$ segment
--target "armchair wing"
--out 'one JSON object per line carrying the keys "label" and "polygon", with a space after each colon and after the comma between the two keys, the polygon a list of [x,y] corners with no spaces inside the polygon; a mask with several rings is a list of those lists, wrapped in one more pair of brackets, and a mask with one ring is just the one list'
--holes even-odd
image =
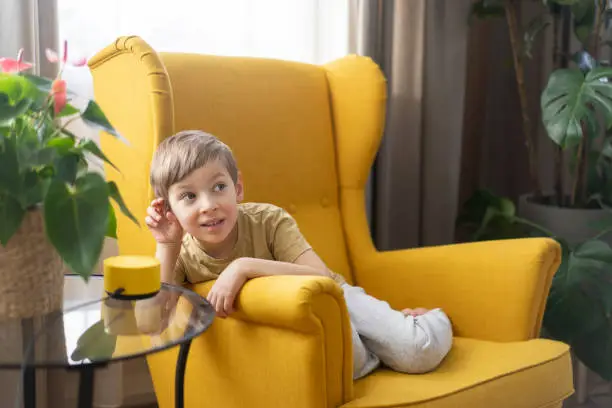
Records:
{"label": "armchair wing", "polygon": [[358,280],[370,293],[387,300],[395,307],[419,306],[430,307],[443,307],[452,320],[457,336],[496,341],[522,341],[538,336],[542,321],[547,296],[553,276],[561,262],[561,250],[557,242],[551,239],[535,238],[452,245],[385,252],[372,252],[355,263],[355,274]]}

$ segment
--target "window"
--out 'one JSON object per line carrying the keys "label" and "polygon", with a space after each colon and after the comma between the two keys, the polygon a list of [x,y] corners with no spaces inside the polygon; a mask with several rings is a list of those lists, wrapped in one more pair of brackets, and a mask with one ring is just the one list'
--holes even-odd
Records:
{"label": "window", "polygon": [[[90,57],[102,48],[110,44],[120,35],[139,35],[156,50],[226,55],[236,55],[274,58],[314,63],[323,63],[345,55],[348,49],[348,0],[174,0],[170,2],[166,0],[58,0],[59,35],[61,40],[68,39],[73,56]],[[67,68],[64,75],[70,89],[86,97],[92,97],[91,79],[87,69]]]}

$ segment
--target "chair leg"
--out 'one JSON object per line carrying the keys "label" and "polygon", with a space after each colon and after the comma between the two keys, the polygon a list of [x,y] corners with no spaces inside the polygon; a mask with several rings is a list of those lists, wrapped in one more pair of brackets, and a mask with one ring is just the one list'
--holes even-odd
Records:
{"label": "chair leg", "polygon": [[576,391],[576,399],[579,404],[583,404],[587,401],[588,397],[588,370],[586,366],[581,362],[577,360],[577,368],[576,385],[575,383]]}

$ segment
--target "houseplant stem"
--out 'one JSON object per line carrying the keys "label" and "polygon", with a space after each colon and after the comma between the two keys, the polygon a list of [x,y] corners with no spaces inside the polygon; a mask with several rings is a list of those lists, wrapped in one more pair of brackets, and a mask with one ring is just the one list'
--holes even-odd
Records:
{"label": "houseplant stem", "polygon": [[[571,15],[568,13],[569,9],[562,9],[556,11],[553,15],[553,69],[555,70],[561,67],[566,67],[568,62],[567,51],[569,48],[570,19]],[[554,145],[554,181],[555,201],[557,206],[565,206],[565,198],[564,187],[565,183],[564,170],[565,167],[563,149],[558,145]],[[560,38],[562,43],[560,48]]]}
{"label": "houseplant stem", "polygon": [[523,58],[520,53],[519,34],[519,30],[516,10],[517,6],[515,0],[505,0],[505,13],[509,30],[516,80],[518,88],[522,118],[522,124],[525,141],[528,153],[529,171],[531,182],[535,198],[540,197],[541,193],[541,189],[536,164],[537,157],[530,117],[529,116],[527,94],[525,80]]}

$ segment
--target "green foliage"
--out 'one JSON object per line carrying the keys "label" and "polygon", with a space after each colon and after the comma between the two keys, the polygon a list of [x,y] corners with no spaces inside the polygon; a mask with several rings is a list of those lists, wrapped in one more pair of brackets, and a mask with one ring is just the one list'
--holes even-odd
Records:
{"label": "green foliage", "polygon": [[80,138],[67,130],[64,125],[69,121],[78,120],[97,130],[102,130],[121,140],[125,140],[114,128],[99,106],[92,100],[82,112],[69,102],[56,114],[53,107],[52,80],[25,73],[15,74],[0,73],[0,245],[6,245],[18,229],[27,211],[37,209],[43,211],[47,237],[65,263],[74,272],[86,279],[90,276],[99,258],[105,236],[116,237],[116,220],[112,200],[133,222],[138,223],[125,204],[115,184],[106,182],[98,173],[89,171],[87,157],[94,156],[114,166],[108,158],[93,141]]}
{"label": "green foliage", "polygon": [[544,328],[551,337],[565,342],[571,345],[577,357],[605,379],[612,380],[612,326],[609,321],[612,316],[612,248],[600,238],[612,231],[612,212],[609,224],[603,223],[597,235],[573,247],[563,239],[539,225],[516,215],[513,204],[509,199],[497,196],[487,190],[479,190],[464,203],[457,221],[458,225],[471,231],[473,241],[516,238],[535,236],[547,236],[558,241],[562,249],[562,262],[553,279],[546,306],[544,317]]}
{"label": "green foliage", "polygon": [[523,52],[525,56],[529,58],[533,58],[532,53],[533,46],[538,35],[542,33],[551,23],[549,16],[546,14],[540,14],[533,19],[527,26],[525,30],[523,41]]}
{"label": "green foliage", "polygon": [[563,148],[578,146],[583,136],[582,124],[588,123],[594,125],[597,120],[596,113],[601,113],[605,118],[606,128],[612,127],[612,85],[608,82],[612,76],[612,68],[604,67],[596,67],[584,74],[581,70],[576,68],[568,69],[560,69],[553,72],[550,77],[547,85],[542,94],[541,101],[543,116],[543,121],[549,136],[555,143]]}
{"label": "green foliage", "polygon": [[505,15],[504,0],[478,0],[473,2],[470,12],[469,18],[469,22],[471,22],[473,17],[482,19],[504,17]]}
{"label": "green foliage", "polygon": [[577,39],[582,43],[586,43],[593,30],[595,22],[597,8],[595,0],[575,0],[570,2],[566,2],[566,5],[570,5],[573,16],[573,23],[574,33]]}
{"label": "green foliage", "polygon": [[116,347],[117,340],[117,336],[106,332],[103,320],[99,320],[85,331],[79,338],[75,349],[71,355],[71,359],[76,362],[88,360],[92,362],[109,360],[112,357]]}
{"label": "green foliage", "polygon": [[[524,79],[526,59],[531,58],[536,40],[551,24],[555,30],[550,34],[558,42],[548,50],[555,66],[541,95],[541,117],[549,138],[559,149],[558,156],[569,156],[569,160],[558,160],[555,166],[555,193],[546,204],[574,208],[609,208],[612,203],[612,71],[609,62],[599,59],[599,49],[603,46],[612,46],[612,41],[601,41],[600,34],[612,15],[607,0],[541,0],[542,11],[524,26],[516,15],[520,15],[521,6],[529,0],[482,0],[474,2],[469,18],[511,17],[507,19],[515,65],[518,92],[521,96],[524,129],[531,129],[530,108],[527,104],[527,83]],[[604,378],[612,381],[612,249],[600,238],[612,230],[612,213],[609,221],[598,226],[600,233],[578,245],[570,246],[563,237],[558,237],[535,223],[517,216],[511,201],[486,191],[477,191],[464,205],[457,220],[458,225],[469,232],[472,240],[502,239],[535,236],[550,236],[559,242],[563,251],[562,263],[553,280],[546,307],[543,330],[550,336],[570,344],[579,359]],[[532,170],[540,167],[534,158],[539,158],[534,131],[526,130],[524,136],[526,140],[534,196],[543,199],[538,173]],[[580,44],[575,51],[568,48],[577,42],[572,40],[572,34]],[[563,180],[568,169],[570,180]],[[566,192],[567,186],[571,186],[571,191]],[[531,0],[530,9],[535,5]]]}

